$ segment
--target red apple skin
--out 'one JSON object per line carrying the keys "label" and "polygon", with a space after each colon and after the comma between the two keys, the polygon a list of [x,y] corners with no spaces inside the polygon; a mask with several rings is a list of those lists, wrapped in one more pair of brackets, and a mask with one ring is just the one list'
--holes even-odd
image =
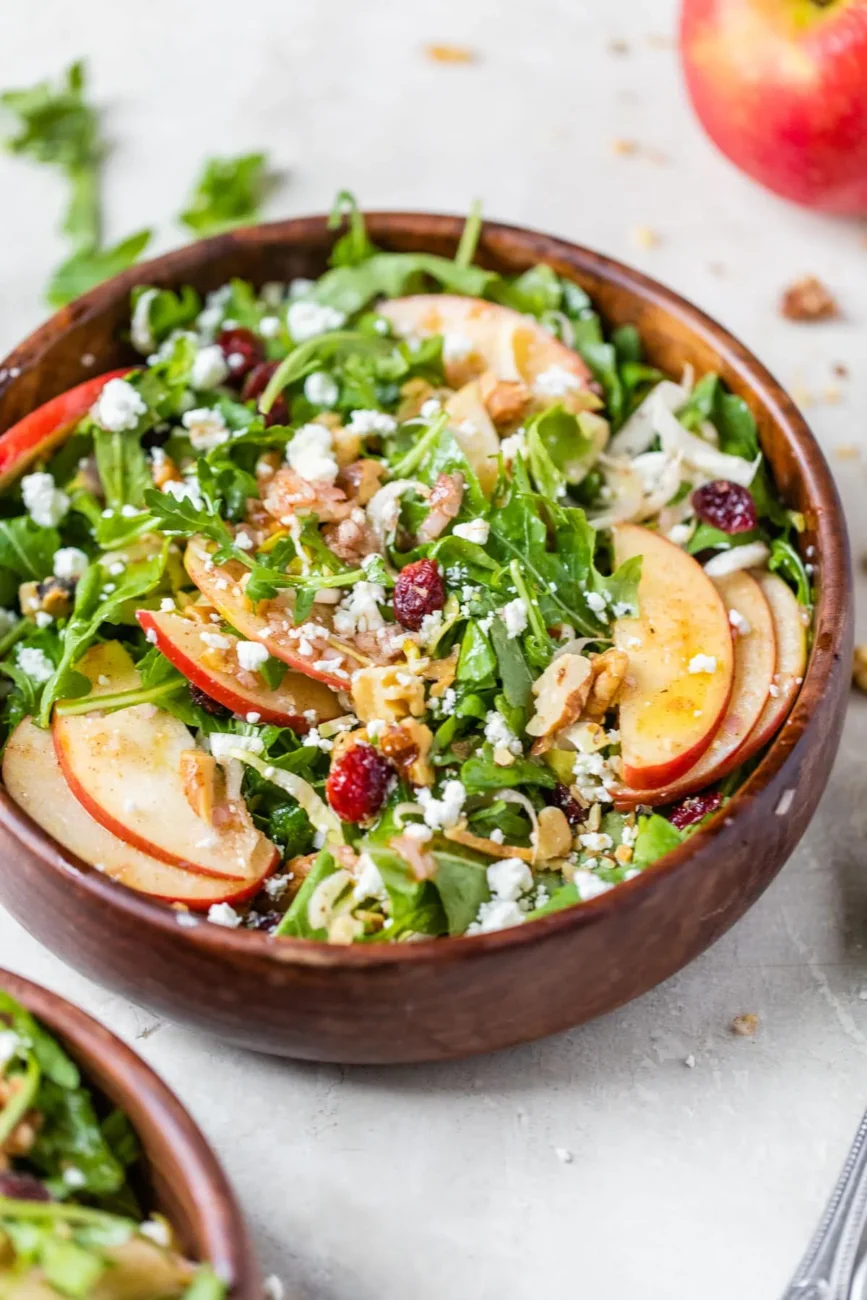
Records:
{"label": "red apple skin", "polygon": [[[258,712],[261,721],[291,728],[303,736],[312,726],[303,715],[304,710],[315,709],[318,723],[336,718],[344,712],[333,693],[322,683],[304,675],[289,673],[277,691],[247,689],[239,682],[234,682],[228,673],[220,673],[209,669],[190,653],[189,638],[177,635],[178,624],[190,623],[174,614],[140,609],[136,614],[139,624],[169,661],[191,682],[220,704],[242,717],[251,712]],[[286,705],[292,703],[302,711],[291,712]]]}
{"label": "red apple skin", "polygon": [[94,377],[52,399],[30,413],[0,436],[0,491],[21,474],[29,465],[55,448],[71,434],[78,422],[90,409],[107,383],[113,378],[122,378],[130,374],[133,368],[127,367]]}
{"label": "red apple skin", "polygon": [[714,143],[738,167],[773,192],[804,206],[840,215],[867,214],[867,0],[831,0],[821,5],[815,0],[684,0],[680,28],[681,55],[687,88],[697,115]]}

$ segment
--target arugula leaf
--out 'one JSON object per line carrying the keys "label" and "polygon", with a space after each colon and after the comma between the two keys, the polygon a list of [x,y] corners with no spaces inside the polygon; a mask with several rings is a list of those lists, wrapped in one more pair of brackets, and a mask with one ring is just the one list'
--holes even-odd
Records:
{"label": "arugula leaf", "polygon": [[389,896],[392,925],[380,933],[391,941],[411,933],[419,933],[435,936],[447,933],[448,924],[440,898],[432,881],[417,881],[405,860],[393,850],[365,839],[364,848],[371,856],[379,870]]}
{"label": "arugula leaf", "polygon": [[801,557],[793,545],[783,538],[776,538],[771,543],[771,553],[768,563],[768,568],[782,577],[794,588],[798,600],[801,605],[808,607],[812,606],[812,583]]}
{"label": "arugula leaf", "polygon": [[634,846],[633,857],[630,864],[633,868],[642,869],[654,862],[679,845],[685,836],[670,821],[658,814],[638,818],[638,831]]}
{"label": "arugula leaf", "polygon": [[324,929],[314,930],[310,925],[308,914],[308,905],[316,889],[321,882],[339,869],[333,856],[327,850],[322,850],[319,854],[299,890],[274,933],[278,936],[289,936],[312,939],[324,939],[326,935]]}
{"label": "arugula leaf", "polygon": [[36,162],[61,168],[71,182],[72,192],[63,223],[63,231],[73,239],[79,248],[95,247],[100,240],[101,226],[99,198],[99,165],[105,152],[96,112],[85,100],[86,73],[82,61],[71,64],[56,88],[45,80],[26,90],[12,90],[0,95],[0,108],[18,118],[18,130],[2,142],[10,152],[29,157]]}
{"label": "arugula leaf", "polygon": [[460,779],[469,795],[496,789],[514,788],[523,785],[553,788],[557,785],[557,779],[553,772],[531,760],[518,758],[515,762],[506,767],[499,766],[491,759],[471,757],[462,764],[460,771]]}
{"label": "arugula leaf", "polygon": [[510,638],[503,622],[500,618],[495,618],[490,628],[490,638],[495,652],[504,694],[508,703],[512,708],[525,710],[529,708],[532,693],[533,675],[528,666],[518,638]]}
{"label": "arugula leaf", "polygon": [[258,403],[258,410],[267,416],[278,396],[283,390],[313,368],[314,364],[346,352],[380,352],[394,347],[394,341],[382,337],[365,335],[356,330],[335,330],[309,339],[292,350],[275,371]]}
{"label": "arugula leaf", "polygon": [[108,279],[114,277],[134,264],[139,258],[149,243],[152,235],[151,229],[143,229],[106,249],[90,246],[82,247],[74,253],[54,272],[46,291],[47,300],[53,307],[61,307]]}
{"label": "arugula leaf", "polygon": [[334,267],[320,278],[311,295],[316,302],[332,307],[350,317],[380,297],[391,298],[422,290],[427,278],[435,280],[445,292],[480,297],[500,278],[495,273],[473,266],[462,266],[448,259],[422,252],[416,253],[377,253],[358,265]]}
{"label": "arugula leaf", "polygon": [[457,682],[470,684],[474,690],[483,689],[487,686],[494,686],[493,677],[497,667],[497,659],[491,647],[489,640],[476,621],[469,621],[463,636],[456,674]]}
{"label": "arugula leaf", "polygon": [[80,1171],[86,1180],[80,1190],[96,1196],[107,1195],[118,1191],[126,1181],[123,1167],[111,1150],[100,1127],[91,1096],[87,1088],[63,1089],[50,1080],[43,1080],[35,1103],[44,1119],[28,1158],[40,1172],[51,1179],[51,1188],[56,1196],[68,1195],[71,1189],[63,1180],[61,1171],[70,1165]]}
{"label": "arugula leaf", "polygon": [[328,221],[328,230],[339,229],[343,223],[344,217],[348,216],[348,228],[345,234],[334,243],[329,259],[330,267],[355,266],[377,253],[377,248],[370,240],[367,233],[365,219],[352,192],[342,190],[336,196]]}
{"label": "arugula leaf", "polygon": [[[183,329],[192,323],[201,312],[201,300],[197,292],[189,285],[183,286],[177,293],[171,290],[139,285],[131,291],[131,315],[139,321],[140,328],[150,335],[150,351],[174,331]],[[138,314],[146,318],[140,321],[136,311],[139,303],[146,298],[144,310]]]}
{"label": "arugula leaf", "polygon": [[251,153],[232,157],[214,157],[207,160],[197,181],[189,206],[180,216],[180,221],[200,237],[219,233],[239,225],[252,223],[258,218],[260,207],[270,189],[273,178],[269,175],[267,154]]}
{"label": "arugula leaf", "polygon": [[34,523],[28,514],[16,518],[0,520],[0,566],[10,570],[21,579],[41,581],[53,573],[53,555],[62,544],[57,529],[42,527]]}
{"label": "arugula leaf", "polygon": [[563,295],[561,280],[547,264],[539,264],[524,272],[516,280],[498,285],[493,295],[497,301],[518,311],[539,318],[548,312],[559,310]]}
{"label": "arugula leaf", "polygon": [[487,880],[487,861],[480,856],[448,850],[438,849],[433,854],[437,869],[434,879],[447,920],[449,936],[462,935],[476,918],[481,904],[489,900],[491,895]]}
{"label": "arugula leaf", "polygon": [[112,432],[97,428],[94,432],[94,449],[100,481],[104,489],[107,506],[118,513],[125,504],[142,508],[145,492],[153,487],[146,456],[137,436],[130,432]]}
{"label": "arugula leaf", "polygon": [[[160,530],[168,536],[192,537],[199,534],[216,543],[218,548],[213,557],[215,563],[223,563],[230,558],[240,560],[247,567],[252,567],[253,562],[247,554],[235,546],[233,534],[221,516],[217,505],[206,501],[200,507],[187,497],[181,499],[151,488],[144,492],[144,502],[155,519]],[[201,482],[203,471],[207,470],[207,461],[198,461],[198,473]]]}

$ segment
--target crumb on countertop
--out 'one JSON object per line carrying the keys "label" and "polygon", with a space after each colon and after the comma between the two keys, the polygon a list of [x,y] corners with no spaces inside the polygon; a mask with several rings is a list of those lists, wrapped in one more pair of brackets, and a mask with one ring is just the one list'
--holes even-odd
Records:
{"label": "crumb on countertop", "polygon": [[689,1069],[693,1069],[696,1064],[696,1060],[695,1055],[691,1053],[684,1058],[684,1065]]}
{"label": "crumb on countertop", "polygon": [[847,365],[837,361],[832,368],[834,374],[837,378],[844,379],[849,378],[849,369]]}
{"label": "crumb on countertop", "polygon": [[834,454],[838,459],[847,460],[859,459],[860,455],[860,447],[856,444],[847,443],[845,444],[839,444],[834,447]]}
{"label": "crumb on countertop", "polygon": [[619,38],[615,38],[610,41],[608,46],[609,52],[619,55],[623,55],[629,53],[630,48],[629,44],[625,39]]}
{"label": "crumb on countertop", "polygon": [[640,248],[649,249],[656,247],[661,243],[661,237],[656,231],[647,226],[638,226],[633,229],[632,235],[634,243]]}
{"label": "crumb on countertop", "polygon": [[841,314],[839,306],[836,300],[824,284],[816,276],[806,276],[794,283],[785,290],[780,301],[780,314],[786,319],[798,322],[811,323],[839,318]]}
{"label": "crumb on countertop", "polygon": [[753,1037],[757,1031],[759,1024],[759,1019],[758,1015],[751,1013],[746,1013],[737,1016],[732,1020],[730,1028],[732,1033],[738,1036],[747,1037]]}
{"label": "crumb on countertop", "polygon": [[852,676],[853,686],[867,694],[867,644],[859,644],[854,647]]}
{"label": "crumb on countertop", "polygon": [[435,62],[451,64],[467,64],[476,62],[478,57],[476,51],[467,46],[445,43],[432,43],[425,46],[425,52],[428,58]]}
{"label": "crumb on countertop", "polygon": [[558,1147],[554,1149],[557,1158],[561,1163],[568,1164],[573,1163],[573,1156],[571,1151],[566,1148]]}

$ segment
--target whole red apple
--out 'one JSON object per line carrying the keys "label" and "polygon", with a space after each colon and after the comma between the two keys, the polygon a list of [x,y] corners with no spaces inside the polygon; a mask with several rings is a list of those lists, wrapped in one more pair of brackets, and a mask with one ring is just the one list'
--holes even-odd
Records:
{"label": "whole red apple", "polygon": [[688,90],[701,122],[722,152],[745,172],[776,193],[801,204],[837,214],[867,214],[867,0],[684,0],[681,21],[681,54]]}

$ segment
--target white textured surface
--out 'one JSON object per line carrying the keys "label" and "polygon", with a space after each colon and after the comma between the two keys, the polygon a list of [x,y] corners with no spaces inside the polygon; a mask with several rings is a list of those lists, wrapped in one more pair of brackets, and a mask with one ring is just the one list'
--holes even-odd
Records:
{"label": "white textured surface", "polygon": [[[483,1300],[570,1299],[763,1300],[780,1292],[805,1245],[867,1098],[867,996],[864,756],[867,702],[854,701],[842,752],[817,821],[782,876],[734,931],[678,978],[615,1016],[560,1038],[488,1059],[436,1069],[352,1070],[262,1060],[155,1020],[63,968],[6,917],[0,917],[0,959],[76,999],[130,1039],[179,1091],[217,1146],[250,1216],[264,1264],[312,1300]],[[86,53],[117,146],[106,180],[111,236],[159,222],[162,247],[178,240],[170,225],[204,153],[266,147],[289,174],[270,210],[277,216],[324,209],[337,187],[352,186],[367,205],[462,210],[480,194],[490,215],[551,230],[634,262],[693,298],[742,336],[784,381],[820,393],[836,381],[844,399],[809,411],[826,450],[865,439],[867,259],[862,230],[793,210],[749,185],[713,153],[686,111],[673,51],[660,41],[673,25],[674,0],[533,0],[414,0],[414,4],[310,0],[152,0],[137,6],[104,0],[34,0],[3,10],[0,85],[25,84]],[[39,288],[57,257],[58,182],[23,164],[0,158],[0,351],[40,320]],[[841,296],[846,323],[811,328],[782,322],[775,307],[781,288],[805,271],[819,274]],[[855,557],[865,542],[863,465],[831,457],[852,517]],[[420,51],[430,40],[472,44],[482,57],[469,68],[434,65]],[[727,1025],[742,1011],[762,1017],[755,1040],[731,1037]],[[613,152],[618,136],[665,153],[667,163]],[[641,225],[659,232],[659,247],[641,250],[633,233]],[[833,380],[835,362],[849,365],[850,380]],[[608,50],[615,36],[631,44],[626,55]]]}

